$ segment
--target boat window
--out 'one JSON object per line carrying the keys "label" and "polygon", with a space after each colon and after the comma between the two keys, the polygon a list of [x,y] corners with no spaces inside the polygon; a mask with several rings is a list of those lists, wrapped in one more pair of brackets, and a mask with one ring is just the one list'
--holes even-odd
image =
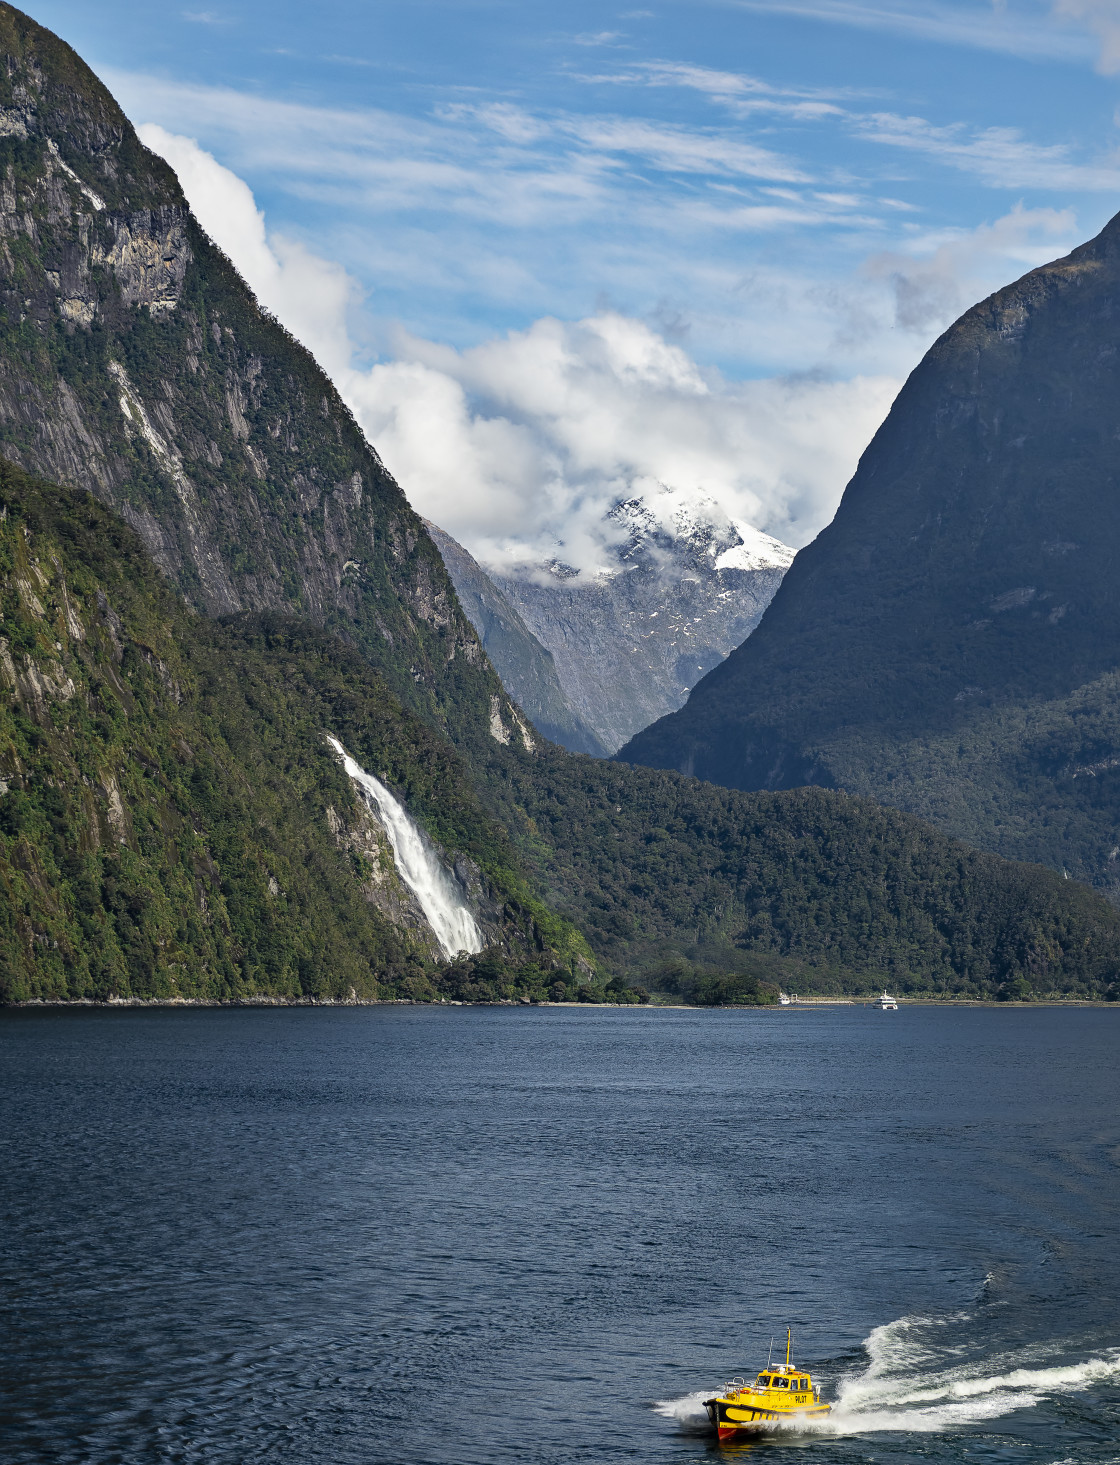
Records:
{"label": "boat window", "polygon": [[802,1378],[799,1383],[799,1387],[800,1391],[805,1392],[809,1391],[810,1387],[810,1381],[806,1378]]}
{"label": "boat window", "polygon": [[789,1380],[785,1378],[779,1377],[774,1380],[776,1387],[780,1389],[789,1389]]}
{"label": "boat window", "polygon": [[764,1388],[769,1387],[771,1381],[769,1375],[760,1375],[758,1381],[759,1385]]}

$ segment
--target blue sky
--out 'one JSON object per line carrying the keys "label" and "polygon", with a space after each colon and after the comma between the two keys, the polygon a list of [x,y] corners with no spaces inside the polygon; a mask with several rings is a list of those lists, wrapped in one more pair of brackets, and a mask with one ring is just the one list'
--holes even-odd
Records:
{"label": "blue sky", "polygon": [[538,4],[505,0],[317,0],[203,0],[164,9],[125,0],[41,0],[30,12],[69,41],[108,82],[146,138],[175,162],[198,212],[261,294],[319,352],[415,503],[495,563],[563,543],[574,562],[591,566],[602,508],[624,491],[663,497],[668,516],[706,496],[730,513],[799,544],[827,521],[858,455],[901,381],[935,336],[973,300],[1096,232],[1120,207],[1120,0],[783,0]]}

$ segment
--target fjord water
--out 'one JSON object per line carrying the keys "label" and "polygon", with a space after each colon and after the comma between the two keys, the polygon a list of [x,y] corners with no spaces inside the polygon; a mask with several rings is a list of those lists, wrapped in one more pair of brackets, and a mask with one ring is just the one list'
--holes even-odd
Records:
{"label": "fjord water", "polygon": [[[1120,1012],[1112,1009],[830,1009],[804,1012],[380,1007],[325,1010],[10,1011],[0,1015],[3,1393],[0,1456],[7,1462],[235,1462],[597,1465],[620,1460],[679,1465],[756,1452],[761,1460],[1103,1462],[1120,1457],[1120,1122],[1116,1060]],[[698,1428],[696,1402],[730,1375],[755,1370],[788,1320],[797,1355],[840,1406],[825,1428],[721,1452]]]}

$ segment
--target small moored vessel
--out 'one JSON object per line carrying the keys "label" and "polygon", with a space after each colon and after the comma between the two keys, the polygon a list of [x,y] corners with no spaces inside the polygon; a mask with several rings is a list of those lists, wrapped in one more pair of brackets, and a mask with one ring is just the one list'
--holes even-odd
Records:
{"label": "small moored vessel", "polygon": [[832,1406],[820,1402],[820,1386],[814,1387],[811,1375],[791,1364],[792,1331],[788,1329],[785,1366],[764,1369],[752,1385],[739,1377],[726,1383],[722,1393],[703,1403],[721,1441],[741,1435],[758,1433],[782,1424],[797,1423],[802,1420],[822,1418],[830,1413]]}
{"label": "small moored vessel", "polygon": [[891,1010],[898,1010],[898,1004],[896,999],[885,991],[881,995],[879,1001],[880,1008],[884,1011]]}

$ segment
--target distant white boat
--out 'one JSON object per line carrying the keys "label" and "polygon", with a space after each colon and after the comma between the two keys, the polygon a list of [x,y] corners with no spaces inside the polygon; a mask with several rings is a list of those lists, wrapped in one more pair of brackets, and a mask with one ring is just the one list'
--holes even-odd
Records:
{"label": "distant white boat", "polygon": [[879,1001],[880,1008],[884,1011],[891,1010],[898,1010],[898,1001],[892,996],[884,991],[881,995]]}
{"label": "distant white boat", "polygon": [[781,1006],[791,1005],[791,997],[785,993],[780,991],[779,994],[779,1002]]}

